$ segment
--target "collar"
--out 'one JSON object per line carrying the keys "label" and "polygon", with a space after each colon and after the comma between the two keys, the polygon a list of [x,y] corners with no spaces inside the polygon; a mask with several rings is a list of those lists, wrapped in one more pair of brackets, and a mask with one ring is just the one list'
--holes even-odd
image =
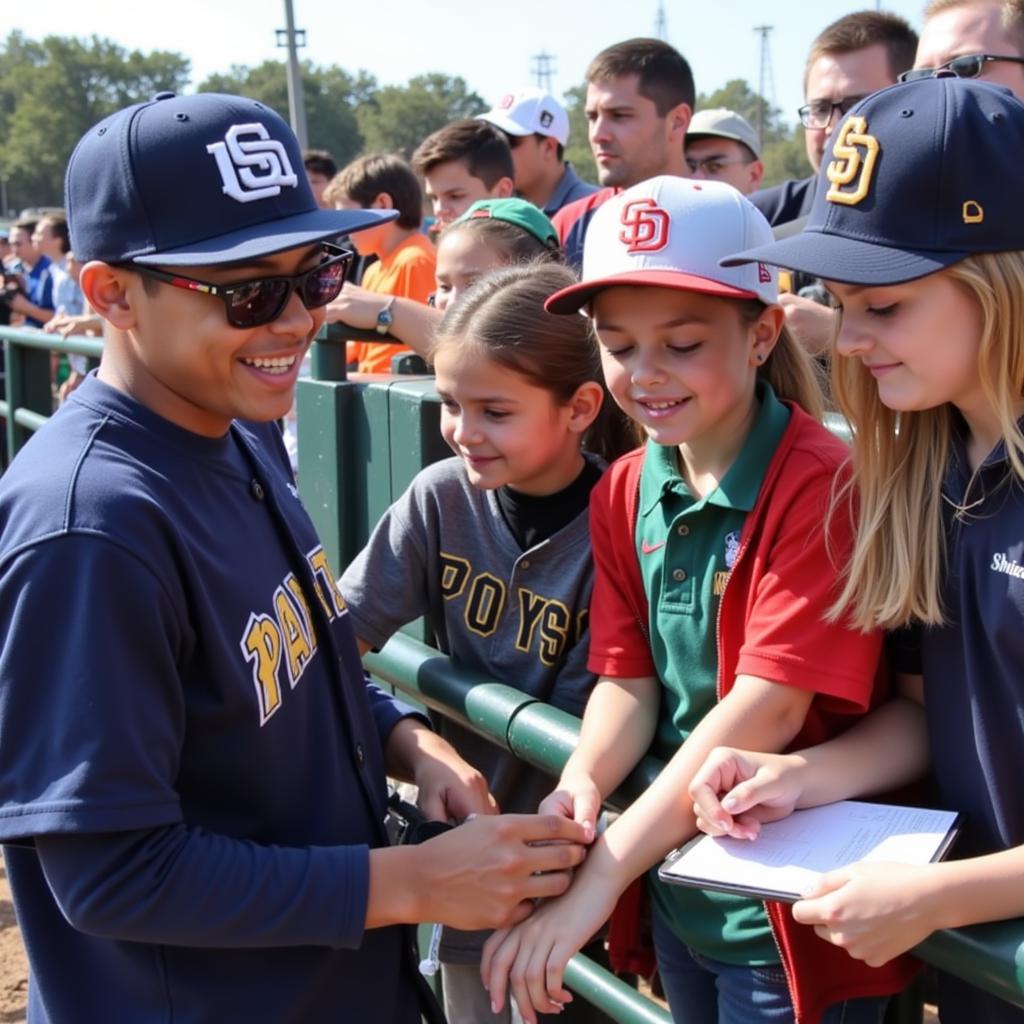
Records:
{"label": "collar", "polygon": [[[757,415],[738,455],[718,485],[702,499],[702,503],[747,512],[753,509],[767,469],[789,422],[790,412],[778,399],[767,380],[758,379],[755,395],[760,400]],[[691,495],[680,471],[677,446],[662,446],[648,440],[641,478],[638,510],[641,517],[647,517],[669,493]]]}
{"label": "collar", "polygon": [[564,164],[563,175],[544,208],[544,212],[550,216],[564,206],[571,191],[581,180],[567,160]]}

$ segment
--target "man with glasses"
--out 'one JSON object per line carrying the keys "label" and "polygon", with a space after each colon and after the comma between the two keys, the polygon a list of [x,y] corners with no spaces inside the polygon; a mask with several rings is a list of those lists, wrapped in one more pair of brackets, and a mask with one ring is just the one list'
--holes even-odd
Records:
{"label": "man with glasses", "polygon": [[[582,858],[582,829],[564,819],[532,815],[497,817],[482,779],[420,716],[367,684],[334,573],[296,490],[275,420],[288,411],[300,362],[341,287],[351,254],[328,240],[391,220],[394,212],[320,210],[303,171],[298,141],[282,119],[256,100],[207,93],[182,97],[164,93],[108,117],[82,137],[71,158],[65,183],[71,237],[88,303],[113,327],[99,365],[0,477],[0,842],[30,963],[29,1018],[51,1022],[375,1021],[410,1024],[440,1019],[420,979],[405,922],[433,921],[474,929],[522,919],[534,900],[565,891],[570,868]],[[385,831],[385,771],[418,782],[422,809],[434,820],[477,818],[417,846],[389,848]]]}
{"label": "man with glasses", "polygon": [[570,127],[566,110],[548,91],[537,88],[526,88],[504,95],[493,109],[477,116],[500,130],[508,141],[515,169],[515,189],[518,194],[539,208],[550,217],[564,206],[598,191],[598,187],[580,179],[570,164],[564,160],[564,148],[568,142]]}
{"label": "man with glasses", "polygon": [[723,181],[730,184],[743,194],[748,195],[757,189],[764,172],[764,166],[759,157],[759,140],[756,132],[746,119],[734,111],[724,108],[711,108],[695,112],[685,138],[685,159],[691,177]]}
{"label": "man with glasses", "polygon": [[974,78],[1008,87],[1020,98],[1024,99],[1024,0],[933,0],[925,9],[925,19],[913,69],[901,75],[901,81],[930,76],[939,71],[966,78]]}
{"label": "man with glasses", "polygon": [[906,21],[896,15],[865,10],[842,17],[825,28],[813,41],[805,66],[804,89],[806,101],[798,112],[804,129],[806,153],[813,172],[808,178],[788,181],[752,194],[750,198],[774,227],[806,216],[812,203],[815,182],[827,141],[844,114],[858,101],[873,92],[895,83],[900,72],[912,65],[918,38]]}

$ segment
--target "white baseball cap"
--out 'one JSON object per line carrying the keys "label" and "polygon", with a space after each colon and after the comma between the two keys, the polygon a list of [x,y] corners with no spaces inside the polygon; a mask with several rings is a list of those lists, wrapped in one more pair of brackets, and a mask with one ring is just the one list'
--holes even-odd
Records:
{"label": "white baseball cap", "polygon": [[525,88],[512,93],[505,94],[493,108],[478,117],[510,135],[521,136],[536,134],[553,137],[563,146],[567,144],[569,133],[569,120],[565,109],[548,91],[537,88]]}
{"label": "white baseball cap", "polygon": [[777,272],[760,262],[725,268],[718,265],[721,259],[737,251],[773,242],[772,229],[760,211],[732,186],[722,182],[661,175],[638,184],[610,198],[596,212],[586,233],[581,281],[552,295],[545,304],[546,311],[558,314],[574,313],[586,306],[597,292],[617,284],[663,287],[734,298],[756,298],[769,305],[778,301]]}

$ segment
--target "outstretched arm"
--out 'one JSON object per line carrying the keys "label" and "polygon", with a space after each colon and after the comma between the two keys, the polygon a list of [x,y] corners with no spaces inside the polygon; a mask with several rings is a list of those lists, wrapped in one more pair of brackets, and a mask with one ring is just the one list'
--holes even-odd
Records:
{"label": "outstretched arm", "polygon": [[618,897],[632,880],[697,831],[692,805],[687,792],[692,777],[714,747],[743,737],[743,746],[779,751],[789,744],[800,730],[814,693],[748,676],[739,676],[730,693],[705,716],[653,784],[594,843],[568,894],[542,907],[530,919],[510,932],[495,933],[485,947],[481,973],[497,1008],[503,1005],[509,985],[525,1021],[534,1024],[536,1012],[553,1012],[572,997],[561,985],[565,965],[609,916]]}

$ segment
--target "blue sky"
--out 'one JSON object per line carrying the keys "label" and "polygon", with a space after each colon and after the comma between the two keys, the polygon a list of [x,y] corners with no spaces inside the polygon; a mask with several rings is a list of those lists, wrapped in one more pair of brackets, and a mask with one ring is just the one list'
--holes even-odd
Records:
{"label": "blue sky", "polygon": [[[555,94],[581,82],[587,61],[603,47],[630,36],[654,34],[658,0],[518,0],[508,4],[478,0],[294,0],[296,26],[306,30],[308,44],[301,54],[318,64],[338,64],[352,71],[363,67],[384,83],[401,83],[416,74],[435,70],[461,75],[489,103],[520,85],[532,84],[531,57],[543,51],[553,55]],[[285,25],[284,0],[162,0],[152,3],[124,0],[49,0],[5,6],[5,23],[35,39],[50,34],[108,37],[131,49],[173,49],[191,58],[194,82],[234,64],[253,64],[285,56],[275,45],[275,30]],[[858,8],[848,2],[791,0],[664,0],[669,41],[687,57],[694,69],[698,90],[707,92],[738,76],[758,86],[760,42],[753,26],[770,24],[773,91],[766,89],[792,122],[802,101],[801,78],[804,57],[811,40],[829,21]],[[883,7],[906,18],[919,30],[924,0],[892,0]]]}

